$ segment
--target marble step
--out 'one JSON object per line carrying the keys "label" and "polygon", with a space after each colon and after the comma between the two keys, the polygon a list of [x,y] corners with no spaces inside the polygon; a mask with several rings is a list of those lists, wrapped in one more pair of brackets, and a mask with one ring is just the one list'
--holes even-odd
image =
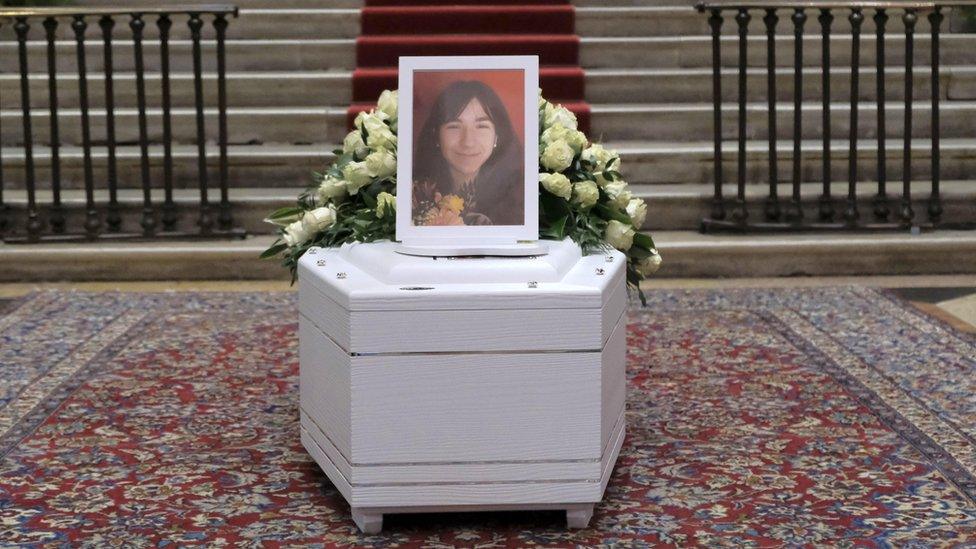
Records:
{"label": "marble step", "polygon": [[[654,232],[666,230],[696,230],[712,210],[713,188],[710,184],[654,185],[631,185],[634,196],[644,199],[648,207],[643,230]],[[230,195],[236,224],[251,234],[274,234],[275,227],[263,221],[268,214],[279,208],[294,205],[302,187],[272,188],[247,187],[233,189]],[[976,181],[946,180],[940,186],[944,210],[943,221],[976,223]],[[178,230],[194,232],[199,212],[199,190],[182,188],[172,191],[179,216]],[[118,195],[124,230],[138,231],[143,207],[141,189],[121,189]],[[24,234],[26,223],[26,192],[9,190],[5,199],[8,206],[8,234]],[[74,189],[63,192],[62,203],[69,227],[73,230],[83,227],[85,216],[85,199],[83,190]],[[751,221],[762,220],[768,193],[767,185],[751,184],[746,187],[746,201]],[[801,192],[805,219],[817,219],[821,183],[804,183]],[[928,222],[927,210],[930,181],[916,181],[913,185],[913,207],[918,222]],[[877,187],[875,182],[863,182],[858,185],[859,209],[862,220],[871,220]],[[831,185],[832,204],[838,220],[846,207],[847,184],[838,182]],[[889,186],[887,206],[891,212],[898,212],[900,185]],[[780,184],[779,189],[781,211],[785,212],[791,191],[790,185]],[[106,192],[100,190],[95,196],[101,218],[105,217]],[[153,194],[155,215],[158,221],[162,200],[162,190],[154,189]],[[45,201],[39,210],[39,217],[45,224],[49,221],[50,209]],[[726,197],[735,197],[735,187],[728,184],[724,190]],[[730,213],[734,206],[731,200],[725,206]]]}
{"label": "marble step", "polygon": [[[303,106],[342,105],[351,101],[352,83],[352,71],[258,71],[230,72],[226,75],[228,105],[235,107],[257,107],[278,105],[299,107]],[[171,104],[175,107],[193,107],[195,102],[193,73],[180,71],[170,74]],[[113,74],[114,97],[116,108],[133,108],[137,107],[136,76],[132,71]],[[79,104],[78,77],[76,73],[65,73],[57,77],[58,103],[61,108],[77,108]],[[0,74],[0,109],[20,109],[21,105],[19,74]],[[32,73],[29,79],[31,104],[34,108],[43,109],[48,107],[48,74]],[[105,106],[105,73],[88,75],[88,97],[90,106]],[[146,104],[158,108],[162,103],[161,95],[162,77],[159,71],[145,74]],[[202,74],[205,105],[217,105],[217,75],[213,71]]]}
{"label": "marble step", "polygon": [[[976,272],[976,232],[944,230],[914,235],[903,232],[879,234],[821,233],[794,235],[704,235],[691,231],[660,231],[653,235],[665,263],[656,278],[685,277],[729,277],[855,275],[964,274]],[[289,279],[289,274],[277,261],[256,259],[274,241],[272,236],[256,236],[241,240],[212,240],[133,242],[104,242],[71,244],[0,245],[0,281],[84,281]]]}
{"label": "marble step", "polygon": [[[586,70],[586,96],[592,103],[697,102],[712,104],[712,69],[706,68],[607,68]],[[963,66],[941,66],[940,71],[939,96],[943,99],[976,99],[976,65]],[[830,71],[830,96],[832,101],[841,102],[850,101],[851,68],[837,67]],[[747,70],[747,101],[760,102],[767,100],[767,69],[754,67]],[[886,100],[904,100],[905,68],[888,66],[885,72],[884,81]],[[818,102],[823,96],[822,69],[809,67],[803,70],[803,101]],[[794,84],[794,69],[780,66],[775,73],[776,99],[782,102],[793,102]],[[859,72],[859,97],[861,101],[873,101],[877,100],[876,67],[862,67]],[[925,65],[914,72],[913,96],[916,100],[929,99],[931,95],[931,69]],[[722,99],[726,102],[736,102],[738,98],[738,69],[726,68],[722,70]]]}
{"label": "marble step", "polygon": [[[713,106],[706,103],[657,103],[653,104],[595,104],[592,108],[591,138],[613,140],[647,139],[698,140],[713,135]],[[941,104],[941,136],[945,138],[963,138],[973,136],[976,125],[976,101],[952,101]],[[766,139],[769,134],[768,127],[769,112],[767,103],[746,103],[746,139]],[[801,105],[802,139],[816,139],[822,135],[821,121],[823,108],[820,102],[808,102]],[[878,108],[875,102],[858,103],[858,136],[866,139],[878,136]],[[931,135],[931,103],[927,101],[916,101],[912,103],[913,120],[912,137],[927,137]],[[885,104],[886,136],[901,138],[904,134],[904,102],[890,101]],[[835,102],[830,105],[831,128],[834,137],[848,136],[850,126],[851,105],[847,102]],[[794,104],[782,102],[776,105],[777,138],[793,139]],[[722,135],[724,139],[738,139],[738,105],[734,103],[722,103]]]}
{"label": "marble step", "polygon": [[[685,103],[695,101],[711,104],[712,71],[707,68],[690,69],[624,68],[620,69],[592,69],[585,71],[586,98],[592,103]],[[343,105],[351,101],[352,71],[335,71],[232,72],[227,75],[228,105],[236,107],[258,107],[270,105],[304,106]],[[940,77],[940,97],[944,100],[976,100],[976,65],[963,66],[942,66]],[[190,106],[194,104],[193,75],[189,72],[171,73],[171,96],[173,106]],[[115,103],[117,107],[136,107],[136,85],[134,72],[114,74]],[[0,109],[20,109],[20,77],[16,74],[0,74]],[[72,72],[58,76],[58,97],[61,108],[78,107],[78,76]],[[752,67],[747,73],[747,99],[754,102],[766,101],[767,92],[766,69]],[[34,73],[29,77],[31,105],[39,109],[47,108],[48,100],[48,79],[45,73]],[[836,68],[831,71],[831,99],[838,102],[849,101],[850,69]],[[890,66],[884,74],[887,100],[901,100],[904,96],[904,69]],[[803,74],[804,101],[817,102],[822,95],[821,70],[808,67]],[[789,103],[793,98],[793,69],[780,67],[776,72],[777,99]],[[876,72],[872,66],[860,70],[859,96],[862,101],[874,101],[876,97]],[[931,95],[931,75],[928,67],[922,67],[914,74],[914,99],[923,100]],[[148,106],[161,105],[161,74],[153,71],[145,76]],[[722,76],[723,101],[737,101],[737,69],[724,69]],[[89,102],[93,106],[104,105],[104,74],[89,75]],[[216,104],[216,73],[208,72],[203,75],[206,105]]]}
{"label": "marble step", "polygon": [[[679,143],[659,141],[620,141],[605,144],[620,154],[624,179],[636,184],[657,185],[680,185],[711,184],[714,180],[713,144],[709,141]],[[320,171],[332,161],[334,144],[317,143],[309,145],[231,145],[228,150],[229,186],[234,187],[286,188],[310,184],[312,172]],[[976,139],[944,139],[941,144],[941,175],[943,179],[976,180]],[[174,146],[174,187],[194,189],[198,186],[197,149],[191,145]],[[119,188],[139,188],[141,184],[139,147],[130,145],[116,149]],[[78,189],[84,186],[82,150],[78,147],[65,147],[60,150],[62,187],[66,189]],[[750,140],[747,144],[746,175],[748,183],[768,182],[768,143]],[[24,189],[24,150],[19,147],[7,147],[2,150],[5,188]],[[823,180],[821,142],[817,140],[803,141],[801,168],[802,181],[814,182]],[[864,140],[858,143],[859,175],[860,180],[877,179],[877,141]],[[926,138],[912,141],[913,178],[924,179],[931,177],[931,144]],[[831,181],[842,182],[848,180],[848,144],[846,140],[834,140],[831,144]],[[886,171],[890,184],[897,185],[902,178],[902,140],[892,139],[886,142]],[[37,189],[50,189],[51,157],[48,147],[35,147],[34,152]],[[792,182],[792,141],[781,141],[777,143],[778,181]],[[93,147],[93,179],[98,187],[105,188],[107,179],[107,153],[105,147]],[[735,142],[724,142],[722,170],[727,183],[736,182],[737,152]],[[149,150],[151,181],[154,187],[162,187],[162,146],[151,146]],[[207,149],[207,163],[211,182],[217,181],[218,149],[210,143]]]}
{"label": "marble step", "polygon": [[[711,64],[711,38],[707,36],[672,36],[646,37],[583,37],[580,41],[580,61],[583,68],[709,68]],[[230,71],[283,71],[352,70],[355,66],[355,41],[351,39],[294,39],[231,40],[227,41],[227,64]],[[973,51],[976,46],[976,34],[944,34],[941,41],[941,62],[946,65],[968,65],[974,63]],[[190,41],[176,40],[171,42],[171,66],[174,71],[191,71]],[[850,66],[851,36],[837,35],[832,40],[832,62],[834,67]],[[45,41],[28,41],[28,64],[30,72],[44,71],[47,62]],[[749,36],[747,60],[751,67],[766,67],[765,37]],[[60,71],[75,71],[75,44],[71,41],[58,41],[55,46]],[[0,72],[18,72],[17,44],[3,41],[0,45]],[[887,41],[886,61],[890,67],[904,64],[904,36],[890,36]],[[820,37],[807,35],[803,41],[805,67],[820,67]],[[132,50],[131,39],[115,42],[115,70],[132,71],[132,56],[122,53]],[[792,67],[793,37],[777,37],[777,67]],[[724,36],[721,41],[723,66],[737,67],[737,36]],[[86,47],[88,71],[94,73],[102,71],[102,48],[100,43],[88,43]],[[930,56],[930,38],[922,35],[915,37],[915,58],[918,65],[925,66]],[[159,67],[158,43],[148,42],[144,45],[146,71],[156,71]],[[861,65],[867,67],[874,63],[874,37],[866,36],[861,39]],[[202,45],[204,70],[213,71],[215,67],[214,42],[208,39]]]}
{"label": "marble step", "polygon": [[[689,36],[617,37],[587,37],[581,39],[581,65],[585,68],[623,68],[644,67],[667,68],[711,68],[711,37],[704,35]],[[972,65],[976,34],[942,34],[940,42],[940,58],[943,65]],[[851,63],[852,36],[848,35],[831,35],[831,63],[833,67],[849,67]],[[747,67],[766,67],[766,37],[753,35],[747,38]],[[802,39],[803,67],[821,67],[821,40],[819,36],[807,34]],[[886,37],[886,62],[888,66],[903,66],[905,59],[905,40],[903,34]],[[723,36],[720,41],[722,67],[738,67],[738,38],[734,36]],[[793,67],[793,36],[777,36],[775,41],[777,53],[776,67]],[[927,65],[931,55],[931,38],[923,34],[914,38],[914,59],[917,66]],[[860,63],[863,68],[875,64],[876,41],[873,36],[862,36],[860,42]]]}
{"label": "marble step", "polygon": [[[680,141],[710,140],[713,131],[712,106],[706,103],[655,103],[651,104],[593,104],[592,109],[590,139],[597,141],[610,141],[650,139]],[[229,140],[232,144],[341,142],[346,133],[346,109],[339,107],[230,107],[227,113]],[[952,101],[941,104],[941,137],[946,138],[965,138],[973,136],[976,125],[976,101]],[[196,111],[190,107],[177,107],[171,111],[173,142],[184,144],[196,142]],[[22,114],[19,110],[0,110],[0,138],[6,146],[23,143]],[[138,110],[118,107],[115,111],[116,136],[119,142],[132,143],[138,140]],[[66,108],[59,111],[61,143],[71,145],[81,145],[81,114],[79,110]],[[747,139],[765,139],[768,135],[766,103],[748,103],[746,107]],[[877,136],[877,106],[873,101],[859,104],[858,136],[865,139]],[[821,103],[802,104],[803,138],[815,139],[820,137]],[[927,101],[915,101],[913,105],[913,136],[929,137],[931,104]],[[850,103],[836,102],[831,105],[832,135],[839,137],[847,135],[850,122]],[[903,133],[904,103],[892,101],[886,104],[887,136],[900,137]],[[49,139],[50,112],[46,109],[36,109],[31,112],[34,143],[46,143]],[[793,103],[779,103],[777,107],[777,136],[782,139],[792,139]],[[725,139],[737,139],[738,106],[732,102],[722,105],[722,134]],[[150,142],[160,143],[162,135],[162,109],[147,109]],[[106,118],[104,109],[90,109],[89,114],[93,140],[104,139]],[[217,140],[217,111],[209,107],[204,110],[207,140]]]}
{"label": "marble step", "polygon": [[[354,38],[360,34],[360,12],[358,8],[320,7],[241,7],[238,17],[229,19],[227,37],[232,39],[307,38]],[[575,15],[575,30],[578,35],[586,37],[627,37],[685,35],[711,35],[707,14],[698,13],[691,5],[639,6],[578,6]],[[848,34],[852,31],[846,12],[838,10],[830,31],[835,34]],[[175,39],[190,38],[185,16],[176,14],[170,36]],[[766,30],[761,11],[753,11],[751,20],[747,27],[748,34],[765,36]],[[794,31],[790,10],[780,10],[777,32],[792,35]],[[131,36],[127,17],[116,18],[114,39],[124,39]],[[886,25],[886,31],[893,34],[905,32],[900,14],[894,12]],[[738,34],[738,26],[731,12],[726,12],[721,33],[728,35]],[[804,32],[817,35],[821,30],[815,10],[809,12]],[[144,33],[148,40],[158,36],[154,16],[148,16]],[[73,30],[62,20],[56,35],[65,39],[74,39]],[[0,41],[16,40],[14,30],[8,25],[0,28]],[[862,25],[862,34],[875,33],[875,25],[870,12]],[[918,34],[930,32],[929,21],[923,16],[915,26]],[[101,30],[91,18],[88,36],[101,39]],[[44,29],[37,23],[32,23],[31,38],[44,37]],[[210,16],[203,16],[206,23],[204,37],[214,36]],[[948,31],[951,27],[943,22],[942,31]],[[947,11],[946,16],[952,18],[952,13]]]}

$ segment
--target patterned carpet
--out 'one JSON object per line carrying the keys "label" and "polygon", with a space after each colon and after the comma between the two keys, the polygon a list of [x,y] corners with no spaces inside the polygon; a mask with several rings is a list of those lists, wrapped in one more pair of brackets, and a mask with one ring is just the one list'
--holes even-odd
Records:
{"label": "patterned carpet", "polygon": [[627,439],[604,499],[587,530],[567,531],[558,512],[406,515],[387,517],[382,535],[360,536],[349,517],[347,505],[302,449],[298,436],[296,314],[293,294],[159,294],[39,293],[0,308],[0,420],[0,544],[175,546],[198,544],[258,546],[295,544],[327,546],[406,547],[646,546],[650,545],[900,547],[976,545],[976,337],[951,330],[884,291],[855,288],[794,290],[655,291],[648,294],[650,308],[631,314]]}

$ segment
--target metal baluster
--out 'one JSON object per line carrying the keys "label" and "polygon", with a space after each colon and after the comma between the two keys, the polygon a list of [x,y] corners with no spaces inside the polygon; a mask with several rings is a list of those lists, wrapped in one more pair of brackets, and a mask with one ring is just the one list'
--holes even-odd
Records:
{"label": "metal baluster", "polygon": [[43,25],[46,31],[48,71],[48,85],[50,124],[51,174],[52,204],[49,215],[49,222],[53,232],[62,234],[65,230],[65,219],[61,201],[61,179],[59,121],[58,114],[59,107],[56,72],[56,49],[55,44],[58,21],[52,17],[44,19]]}
{"label": "metal baluster", "polygon": [[877,194],[874,201],[874,214],[877,220],[885,222],[890,214],[887,200],[886,187],[886,112],[885,103],[886,99],[885,82],[885,50],[884,37],[885,27],[888,17],[884,9],[878,9],[875,14],[874,19],[876,27],[876,87],[877,111],[877,144],[878,148],[877,165],[878,183]]}
{"label": "metal baluster", "polygon": [[877,46],[877,72],[875,78],[877,102],[878,106],[878,193],[874,198],[874,217],[879,221],[887,221],[891,212],[888,207],[888,168],[887,164],[888,154],[886,142],[888,132],[886,126],[887,115],[885,111],[885,54],[884,39],[885,25],[888,21],[888,15],[884,9],[879,9],[874,13],[875,39]]}
{"label": "metal baluster", "polygon": [[198,172],[200,191],[200,214],[198,223],[202,234],[210,234],[213,222],[209,209],[208,196],[207,167],[205,133],[204,110],[203,106],[204,102],[202,80],[200,33],[203,23],[199,13],[190,13],[188,24],[191,31],[196,115],[198,158]]}
{"label": "metal baluster", "polygon": [[163,166],[164,194],[164,203],[162,209],[162,223],[164,231],[174,231],[177,220],[176,209],[173,199],[173,172],[172,149],[170,74],[169,43],[169,33],[173,23],[167,14],[163,14],[158,17],[157,25],[159,29],[160,39],[161,75],[162,81],[163,147],[164,151]]}
{"label": "metal baluster", "polygon": [[931,195],[928,206],[928,213],[930,221],[935,225],[940,221],[943,210],[940,194],[940,88],[939,29],[944,17],[941,12],[941,7],[936,6],[934,10],[928,17],[931,27],[931,70],[932,86],[931,91],[932,111],[931,128],[932,150],[932,180]]}
{"label": "metal baluster", "polygon": [[[3,173],[2,150],[2,146],[0,146],[0,237],[6,232],[9,224],[8,215],[9,214],[8,207],[4,201],[4,182]],[[2,21],[0,21],[0,28],[2,28]],[[2,130],[0,130],[0,135],[2,135]]]}
{"label": "metal baluster", "polygon": [[746,169],[746,130],[747,126],[746,113],[747,85],[747,74],[746,70],[747,60],[747,28],[751,17],[746,9],[740,9],[735,17],[738,24],[739,42],[738,108],[738,159],[737,196],[736,205],[732,213],[733,220],[740,224],[744,224],[748,216],[745,201]]}
{"label": "metal baluster", "polygon": [[227,146],[228,137],[227,120],[226,70],[225,40],[228,23],[224,14],[216,14],[213,25],[216,31],[217,46],[218,108],[219,142],[219,182],[221,197],[218,219],[218,225],[221,230],[230,230],[233,222],[228,194],[228,169]]}
{"label": "metal baluster", "polygon": [[142,37],[145,24],[141,14],[133,13],[129,25],[133,35],[135,70],[137,94],[140,158],[140,170],[143,195],[143,210],[140,224],[145,236],[151,236],[155,228],[155,222],[151,199],[151,184],[148,145],[148,131],[147,124],[144,64],[142,42]]}
{"label": "metal baluster", "polygon": [[900,219],[903,225],[911,225],[914,215],[911,204],[911,157],[912,123],[913,77],[914,30],[917,19],[916,11],[908,8],[903,15],[906,41],[905,64],[905,88],[904,131],[903,140],[904,144],[903,157],[903,193],[900,211]]}
{"label": "metal baluster", "polygon": [[807,18],[803,9],[795,9],[792,18],[794,25],[794,76],[793,135],[794,139],[793,148],[793,170],[792,195],[791,200],[787,208],[786,219],[792,223],[800,223],[803,217],[801,205],[801,187],[802,171],[801,158],[802,152],[801,148],[802,132],[802,94],[803,88],[802,79],[803,57],[803,28]]}
{"label": "metal baluster", "polygon": [[835,214],[831,194],[831,122],[830,45],[830,30],[834,17],[829,9],[821,9],[818,19],[820,23],[822,36],[821,42],[822,48],[822,149],[822,193],[819,200],[819,207],[818,212],[820,220],[829,222],[833,220]]}
{"label": "metal baluster", "polygon": [[35,167],[33,152],[33,142],[28,73],[28,62],[26,42],[30,26],[25,18],[19,16],[14,24],[14,29],[17,34],[21,91],[22,118],[25,158],[25,170],[28,199],[28,209],[27,236],[29,241],[35,241],[39,239],[42,226],[37,210],[36,197]]}
{"label": "metal baluster", "polygon": [[778,19],[775,9],[769,7],[763,20],[766,26],[767,42],[767,83],[769,171],[769,195],[766,202],[765,213],[766,220],[774,221],[779,220],[781,213],[778,195],[778,171],[776,147],[778,135],[776,117],[776,87],[775,34],[775,29]]}
{"label": "metal baluster", "polygon": [[102,31],[103,39],[103,59],[105,78],[106,134],[107,146],[107,166],[109,201],[106,219],[107,228],[111,232],[118,232],[121,228],[121,221],[120,208],[117,198],[117,189],[118,185],[117,176],[116,143],[114,96],[114,88],[112,38],[112,33],[115,23],[111,16],[105,15],[99,21],[99,25]]}
{"label": "metal baluster", "polygon": [[858,169],[857,155],[858,147],[858,122],[860,35],[861,27],[864,18],[860,8],[854,8],[849,17],[852,28],[851,79],[850,106],[849,162],[847,206],[843,214],[845,220],[849,226],[855,225],[859,216],[856,193],[856,188]]}
{"label": "metal baluster", "polygon": [[714,155],[714,195],[710,217],[715,220],[724,220],[726,215],[723,196],[722,149],[721,143],[722,139],[721,102],[722,102],[721,81],[720,31],[723,21],[720,9],[712,9],[709,23],[712,33],[713,96]]}
{"label": "metal baluster", "polygon": [[75,15],[72,24],[76,39],[77,67],[79,78],[79,99],[81,114],[81,122],[83,149],[83,156],[86,202],[86,219],[84,226],[88,238],[93,240],[97,237],[101,224],[94,202],[94,183],[91,150],[91,143],[86,63],[84,37],[87,26],[83,15]]}

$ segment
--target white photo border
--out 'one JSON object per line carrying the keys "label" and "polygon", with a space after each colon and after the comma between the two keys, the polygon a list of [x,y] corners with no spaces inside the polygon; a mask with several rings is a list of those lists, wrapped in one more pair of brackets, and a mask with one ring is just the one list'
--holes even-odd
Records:
{"label": "white photo border", "polygon": [[[396,239],[406,245],[417,246],[469,246],[514,244],[519,241],[537,241],[539,237],[538,186],[538,118],[539,56],[441,56],[413,57],[399,57],[397,189]],[[417,226],[412,223],[414,96],[414,71],[524,70],[524,194],[525,192],[523,225],[490,226]]]}

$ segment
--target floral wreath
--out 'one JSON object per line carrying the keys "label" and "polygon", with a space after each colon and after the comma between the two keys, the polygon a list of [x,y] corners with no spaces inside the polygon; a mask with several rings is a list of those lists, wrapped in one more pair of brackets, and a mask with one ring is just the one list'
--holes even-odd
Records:
{"label": "floral wreath", "polygon": [[[539,91],[539,238],[559,240],[569,237],[587,253],[615,247],[627,256],[627,285],[644,299],[638,283],[660,268],[661,259],[650,236],[638,231],[646,218],[646,204],[639,198],[634,197],[619,172],[620,160],[616,153],[588,140],[577,128],[577,120],[572,111],[543,99]],[[278,227],[278,239],[261,255],[263,259],[281,257],[283,266],[290,270],[293,284],[296,278],[298,260],[309,247],[335,247],[345,243],[393,240],[395,236],[395,202],[397,155],[397,92],[386,90],[381,94],[376,109],[359,113],[341,148],[334,151],[338,159],[322,173],[314,173],[314,182],[298,198],[297,205],[278,209],[265,220]],[[459,208],[454,195],[447,195],[431,206],[425,215],[448,215]]]}

